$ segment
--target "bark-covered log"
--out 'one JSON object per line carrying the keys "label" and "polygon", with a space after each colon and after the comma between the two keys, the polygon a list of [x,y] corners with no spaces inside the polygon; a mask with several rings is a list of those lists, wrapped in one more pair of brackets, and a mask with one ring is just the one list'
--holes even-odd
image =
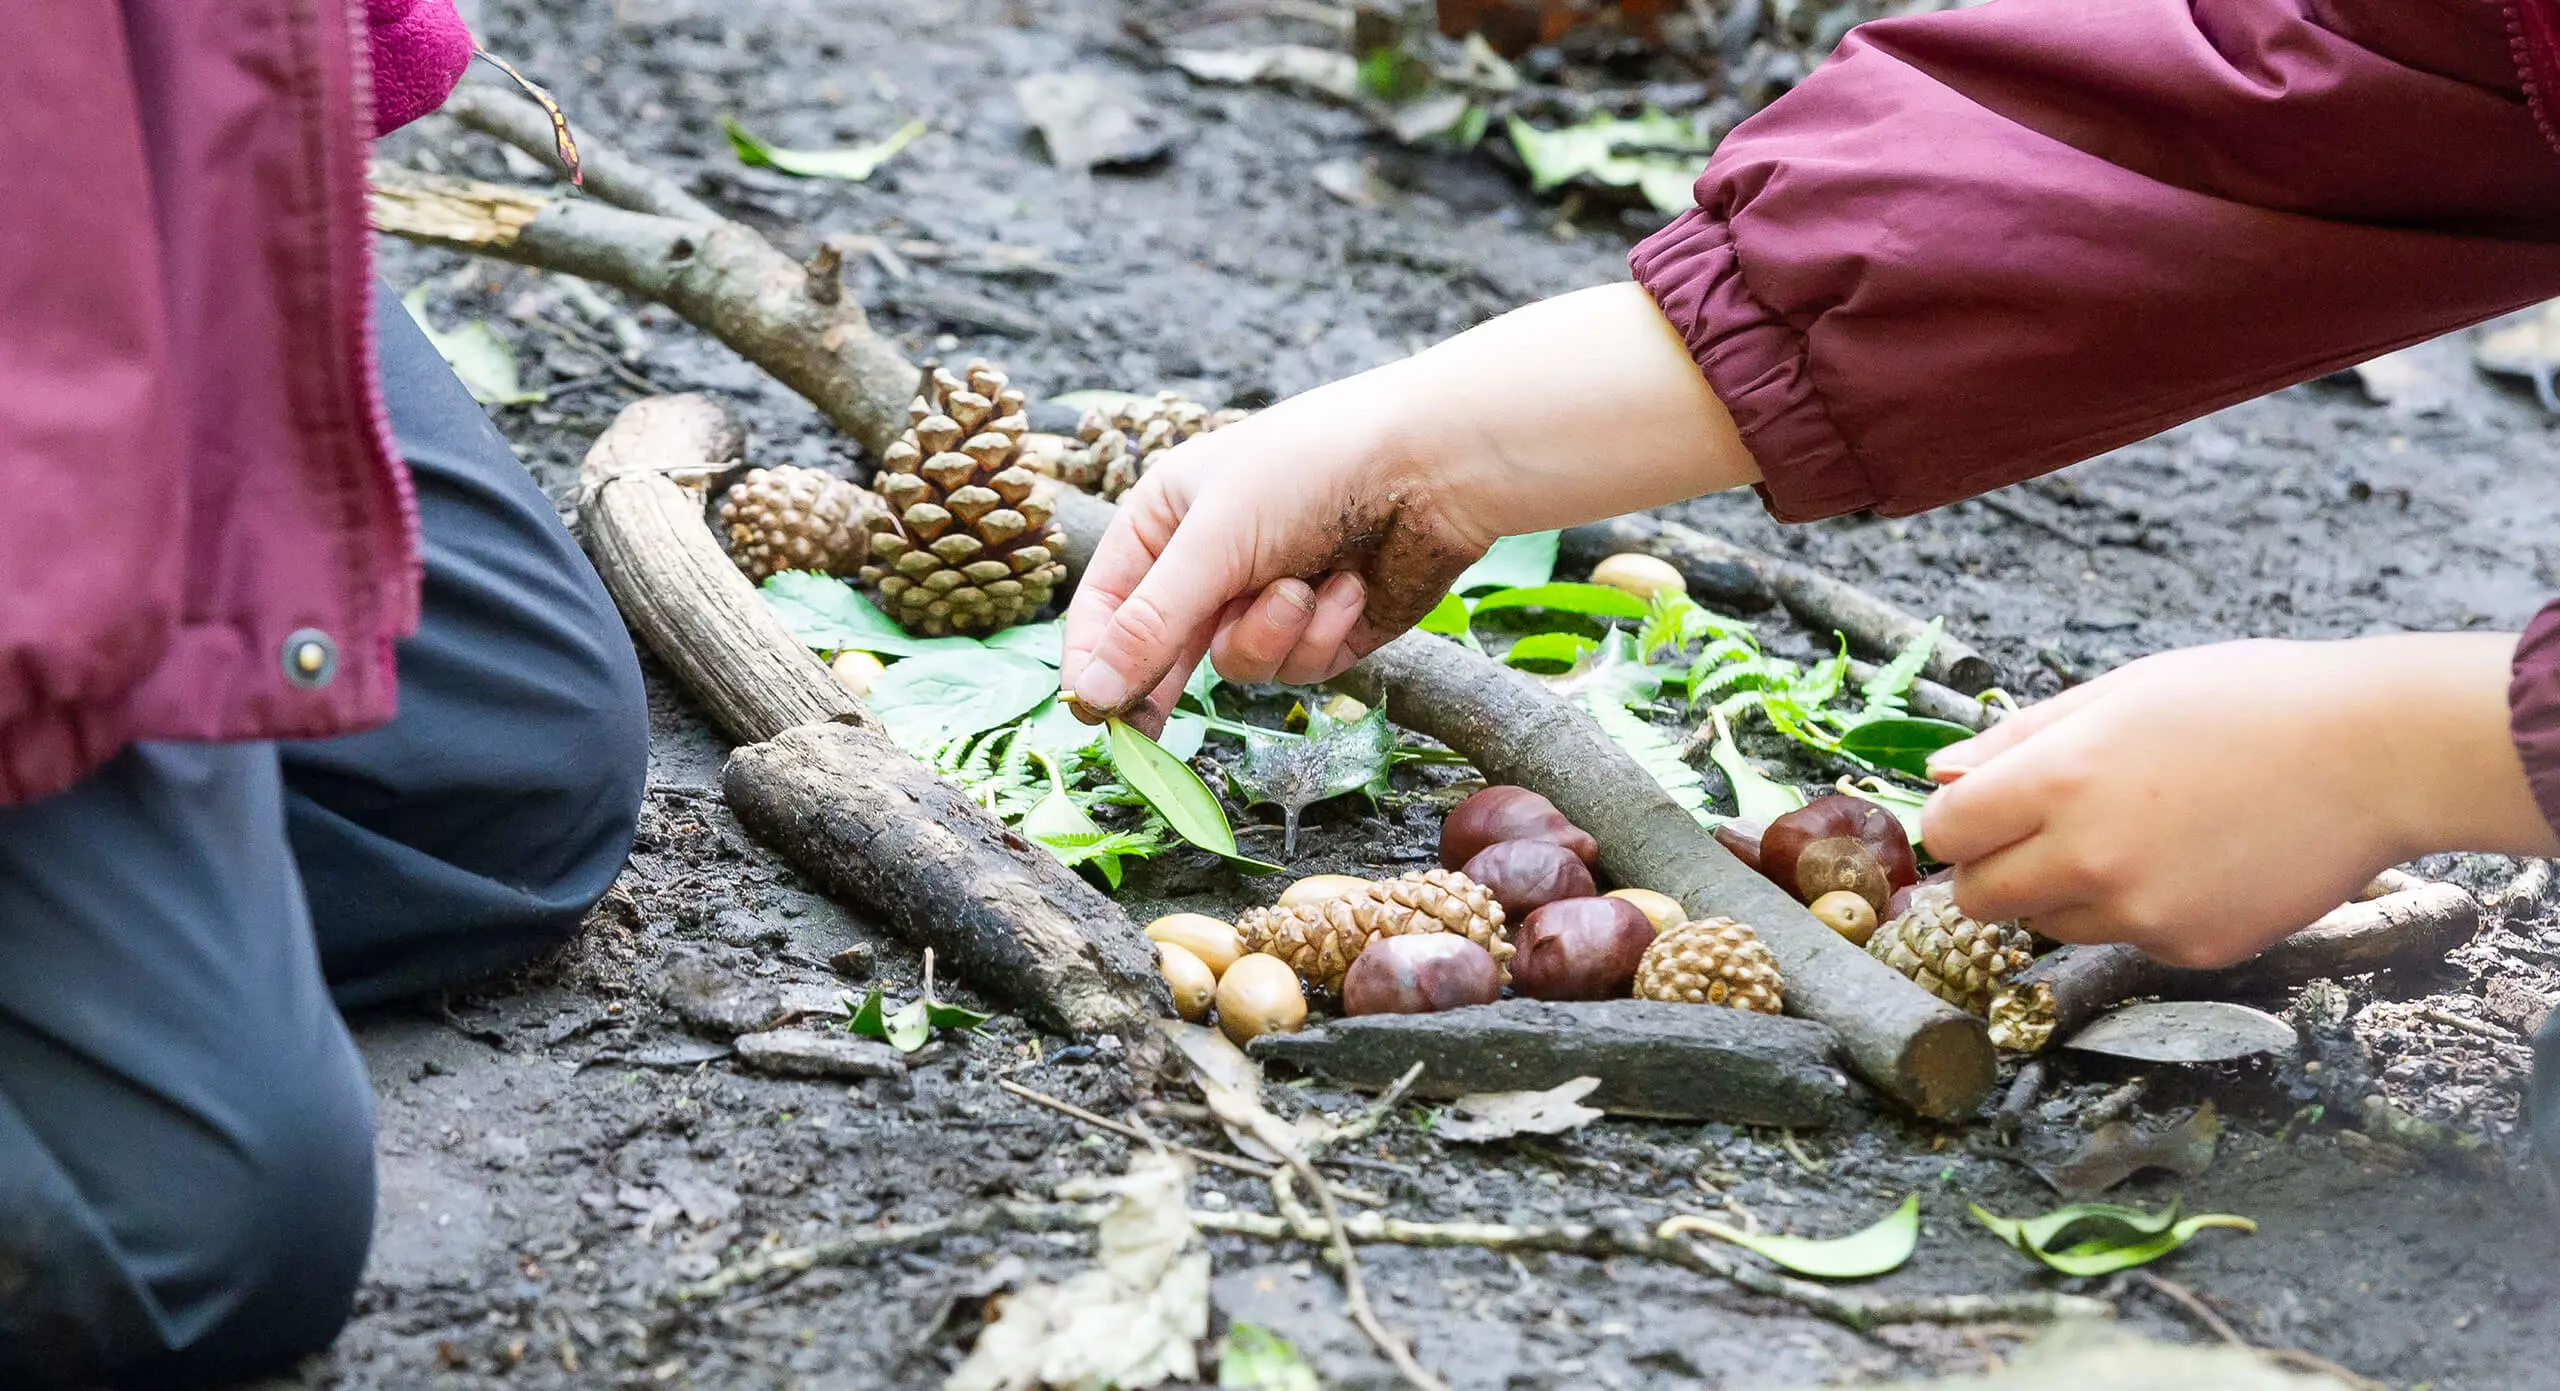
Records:
{"label": "bark-covered log", "polygon": [[1036,846],[1027,843],[895,745],[774,616],[702,522],[699,501],[672,482],[672,474],[709,475],[738,453],[741,434],[720,405],[706,396],[680,396],[637,401],[601,436],[585,464],[583,521],[590,552],[628,622],[740,748],[724,777],[728,801],[743,821],[814,878],[906,939],[932,948],[970,984],[1069,1034],[1141,1034],[1170,1006],[1142,933],[1120,908]]}
{"label": "bark-covered log", "polygon": [[2297,987],[2315,979],[2362,974],[2413,961],[2436,960],[2472,939],[2479,927],[2479,905],[2457,885],[2418,881],[2381,896],[2346,904],[2253,957],[2228,967],[2198,971],[2162,965],[2126,944],[2061,947],[2020,974],[1991,1014],[1991,1035],[2002,1047],[2031,1052],[2069,1037],[2115,1005],[2139,998],[2214,998],[2267,993]]}
{"label": "bark-covered log", "polygon": [[731,220],[684,220],[471,180],[433,176],[378,163],[373,170],[372,221],[378,231],[416,241],[576,275],[664,304],[814,403],[839,428],[877,457],[907,426],[906,408],[918,387],[919,373],[894,344],[873,332],[860,306],[841,294],[828,301],[812,295],[808,272],[751,228]]}
{"label": "bark-covered log", "polygon": [[[1565,544],[1572,553],[1601,555],[1618,551],[1638,551],[1664,560],[1688,575],[1712,577],[1735,565],[1753,572],[1791,613],[1817,629],[1842,633],[1854,648],[1884,657],[1902,648],[1926,626],[1922,619],[1854,585],[1797,562],[1756,551],[1673,522],[1642,515],[1630,515],[1567,530]],[[1978,693],[1994,683],[1997,672],[1980,653],[1951,634],[1941,634],[1923,674],[1964,694]]]}
{"label": "bark-covered log", "polygon": [[1543,794],[1601,844],[1601,867],[1620,884],[1650,888],[1676,898],[1694,916],[1728,915],[1754,928],[1779,960],[1788,1011],[1832,1027],[1853,1070],[1893,1100],[1925,1117],[1952,1119],[1973,1115],[1994,1085],[1995,1060],[1981,1021],[1941,1002],[1813,919],[1804,907],[1725,851],[1583,712],[1497,662],[1428,634],[1410,633],[1375,652],[1332,684],[1464,754],[1490,781],[1526,786]]}
{"label": "bark-covered log", "polygon": [[1003,827],[954,786],[904,754],[873,726],[808,725],[733,752],[723,778],[727,801],[745,825],[837,896],[881,914],[903,936],[935,949],[939,958],[976,986],[1010,1000],[1045,1025],[1075,1034],[1134,1033],[1172,1010],[1143,934],[1120,907],[1042,850]]}
{"label": "bark-covered log", "polygon": [[1584,1103],[1616,1114],[1782,1126],[1816,1126],[1838,1121],[1845,1108],[1848,1082],[1830,1061],[1836,1035],[1818,1024],[1721,1007],[1632,1000],[1560,1003],[1516,999],[1440,1013],[1343,1018],[1301,1033],[1265,1035],[1252,1043],[1250,1051],[1353,1085],[1384,1088],[1420,1062],[1424,1069],[1412,1088],[1417,1096],[1452,1097],[1479,1092],[1545,1090],[1588,1075],[1601,1081]]}
{"label": "bark-covered log", "polygon": [[1777,600],[1759,569],[1740,560],[1684,543],[1702,535],[1690,528],[1643,515],[1626,515],[1565,529],[1560,538],[1559,553],[1566,560],[1588,568],[1613,555],[1626,552],[1644,553],[1669,564],[1682,575],[1689,597],[1710,607],[1739,615],[1769,609]]}
{"label": "bark-covered log", "polygon": [[[1912,715],[1954,723],[1979,732],[1989,728],[2002,716],[1999,709],[1935,681],[1922,678],[1913,681],[1905,692],[1906,707]],[[1880,674],[1878,665],[1854,659],[1849,664],[1847,678],[1851,686],[1862,686]]]}
{"label": "bark-covered log", "polygon": [[[618,208],[688,221],[711,222],[721,220],[718,212],[679,186],[674,179],[627,156],[579,126],[572,130],[578,145],[583,191]],[[494,86],[471,85],[457,89],[439,111],[464,126],[516,147],[566,180],[570,173],[559,156],[549,115],[518,91]]]}

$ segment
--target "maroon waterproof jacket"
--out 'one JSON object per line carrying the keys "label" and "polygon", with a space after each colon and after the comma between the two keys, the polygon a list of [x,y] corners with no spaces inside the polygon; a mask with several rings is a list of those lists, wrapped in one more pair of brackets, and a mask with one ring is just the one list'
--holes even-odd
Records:
{"label": "maroon waterproof jacket", "polygon": [[[132,739],[218,740],[329,735],[383,721],[393,710],[392,642],[413,629],[419,600],[412,497],[387,444],[371,361],[365,140],[441,102],[470,58],[470,42],[448,0],[29,0],[0,4],[0,483],[0,805],[59,791]],[[368,41],[384,74],[380,109],[373,102]]]}
{"label": "maroon waterproof jacket", "polygon": [[[1637,247],[1631,262],[1740,426],[1775,516],[1797,522],[1862,509],[1905,515],[2038,475],[2221,407],[2560,294],[2560,164],[2546,100],[2560,100],[2559,0],[1997,0],[1975,8],[1862,25],[1810,79],[1726,137],[1696,188],[1698,206]],[[2515,657],[2511,726],[2541,808],[2560,827],[2560,603],[2533,619]]]}

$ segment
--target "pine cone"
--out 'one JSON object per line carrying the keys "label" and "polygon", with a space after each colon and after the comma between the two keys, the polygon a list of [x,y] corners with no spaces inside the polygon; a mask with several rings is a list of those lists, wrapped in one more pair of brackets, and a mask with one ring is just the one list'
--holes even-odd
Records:
{"label": "pine cone", "polygon": [[1487,949],[1508,981],[1507,962],[1514,953],[1505,930],[1503,911],[1488,889],[1456,871],[1434,868],[1371,883],[1363,890],[1296,907],[1269,907],[1249,911],[1236,922],[1246,950],[1274,955],[1289,963],[1307,983],[1338,992],[1348,968],[1370,941],[1378,937],[1441,931],[1458,932]]}
{"label": "pine cone", "polygon": [[1751,929],[1726,916],[1687,922],[1660,934],[1644,954],[1637,971],[1633,993],[1639,999],[1720,1005],[1769,1014],[1782,1012],[1783,982],[1773,954]]}
{"label": "pine cone", "polygon": [[964,378],[937,367],[910,408],[912,426],[884,454],[875,484],[892,515],[875,520],[869,562],[859,571],[886,611],[911,631],[930,636],[988,633],[1025,620],[1042,608],[1063,576],[1064,534],[1050,527],[1051,506],[1033,469],[1021,466],[1021,441],[1027,430],[1022,392],[1009,388],[1004,374],[982,360],[971,363]]}
{"label": "pine cone", "polygon": [[1157,454],[1196,435],[1206,433],[1243,419],[1249,412],[1236,409],[1212,410],[1169,391],[1150,398],[1135,398],[1107,413],[1094,408],[1085,411],[1076,434],[1083,447],[1033,460],[1031,466],[1072,485],[1115,500],[1142,476]]}
{"label": "pine cone", "polygon": [[2025,932],[2010,924],[1983,924],[1964,915],[1953,903],[1952,890],[1944,885],[1928,885],[1914,891],[1907,911],[1878,927],[1866,945],[1868,951],[1939,998],[1978,1016],[1985,1016],[2007,979],[2033,962],[2032,942]]}
{"label": "pine cone", "polygon": [[734,561],[753,583],[760,584],[772,574],[788,570],[807,570],[848,577],[855,575],[869,555],[869,521],[887,516],[881,499],[847,481],[808,467],[787,466],[749,471],[724,494],[716,516]]}

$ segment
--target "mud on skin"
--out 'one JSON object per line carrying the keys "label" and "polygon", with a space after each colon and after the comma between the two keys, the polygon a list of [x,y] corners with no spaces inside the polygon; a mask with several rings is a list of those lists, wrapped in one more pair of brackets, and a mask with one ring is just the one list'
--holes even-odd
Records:
{"label": "mud on skin", "polygon": [[[1112,1114],[1133,1100],[1119,1069],[1000,1021],[897,1082],[773,1082],[710,1061],[653,994],[670,959],[699,957],[750,981],[825,981],[835,951],[869,942],[893,997],[916,989],[915,956],[814,893],[741,832],[717,799],[720,749],[660,678],[654,785],[635,862],[572,951],[528,979],[365,1022],[360,1035],[381,1096],[381,1232],[358,1319],[300,1384],[342,1388],[935,1387],[993,1282],[1073,1269],[1082,1244],[980,1239],[805,1278],[777,1293],[674,1314],[652,1302],[657,1287],[754,1250],[880,1219],[915,1219],[1125,1163],[1127,1149],[995,1089],[993,1073]],[[915,356],[993,356],[1036,394],[1096,386],[1178,390],[1256,405],[1403,354],[1524,299],[1619,277],[1632,229],[1593,215],[1568,234],[1491,167],[1369,143],[1351,116],[1271,92],[1199,89],[1145,64],[1110,3],[488,3],[472,19],[483,40],[553,87],[571,112],[801,252],[827,232],[1042,246],[1069,274],[1045,281],[973,276],[920,263],[903,283],[866,261],[850,285]],[[2455,404],[2441,416],[2400,416],[2326,384],[2286,391],[1982,503],[1919,518],[1778,529],[1738,494],[1674,509],[1681,520],[1819,565],[1950,623],[1990,653],[2023,698],[2159,648],[2220,637],[2516,625],[2560,578],[2560,494],[2547,425],[2523,397],[2472,380],[2454,352]],[[2450,1176],[2319,1126],[2272,1138],[2315,1086],[2297,1072],[2153,1085],[2154,1110],[2213,1093],[2230,1129],[2188,1205],[2255,1216],[2260,1235],[2203,1241],[2163,1266],[2260,1341],[2300,1345],[2401,1386],[2520,1387],[2560,1356],[2560,1264],[2524,1190]],[[2023,1289],[2040,1278],[1971,1228],[1962,1206],[2040,1212],[2054,1200],[2017,1166],[1973,1152],[1977,1134],[1872,1117],[1799,1140],[1822,1171],[1806,1172],[1768,1132],[1621,1122],[1475,1152],[1394,1123],[1361,1151],[1361,1179],[1418,1219],[1655,1216],[1734,1200],[1769,1224],[1826,1236],[1861,1226],[1912,1190],[1925,1195],[1922,1249],[1882,1290]],[[1868,1340],[1674,1269],[1371,1247],[1372,1296],[1458,1388],[1771,1386],[1979,1369],[1985,1352],[1960,1331],[1915,1327]],[[2428,1005],[2518,1032],[2551,998],[2560,929],[2540,903],[2508,916],[2432,977],[2349,991],[2382,1088],[2409,1109],[2510,1130],[2521,1074],[2513,1046],[2426,1022]],[[498,417],[552,495],[567,501],[578,457],[631,391],[606,373],[598,329],[546,277],[386,246],[394,283],[427,284],[438,316],[489,318],[555,399]],[[1174,153],[1143,173],[1076,179],[1050,168],[1008,94],[1015,77],[1064,68],[1124,78],[1177,127]],[[1309,1249],[1217,1243],[1217,1309],[1296,1339],[1337,1387],[1390,1385]],[[797,398],[660,311],[641,310],[651,380],[731,395],[755,422],[760,462],[829,465],[850,455]],[[1299,871],[1400,872],[1430,862],[1439,811],[1416,782],[1412,801],[1313,808]],[[805,184],[734,166],[717,123],[724,114],[787,146],[854,144],[921,116],[936,129],[864,186]],[[1130,911],[1233,913],[1266,892],[1181,858],[1137,876]],[[384,156],[505,180],[495,149],[433,121],[386,144]],[[935,317],[923,289],[965,291],[1027,311],[1048,326],[1036,339],[1003,338]],[[1374,159],[1391,198],[1356,210],[1319,191],[1308,171],[1332,158]],[[2123,1077],[2070,1062],[2035,1126],[2063,1127]],[[2196,1336],[2166,1305],[2129,1293],[2126,1317],[2158,1336]],[[1200,1193],[1260,1209],[1255,1181],[1205,1170]],[[2486,860],[2433,866],[2487,892],[2512,868]],[[1282,1085],[1276,1105],[1346,1108],[1348,1094]],[[1148,1123],[1200,1145],[1224,1142],[1176,1116]],[[2139,1178],[2122,1195],[2156,1205],[2171,1188]]]}

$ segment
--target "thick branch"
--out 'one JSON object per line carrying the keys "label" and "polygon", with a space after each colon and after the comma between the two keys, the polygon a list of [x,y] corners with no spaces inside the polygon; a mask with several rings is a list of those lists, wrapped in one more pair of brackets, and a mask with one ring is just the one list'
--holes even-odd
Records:
{"label": "thick branch", "polygon": [[2363,974],[2406,962],[2438,959],[2472,939],[2479,926],[2479,906],[2466,891],[2452,884],[2409,881],[2412,886],[2336,908],[2312,925],[2238,964],[2209,971],[2162,966],[2129,945],[2067,946],[2047,955],[2014,980],[2012,992],[1992,1007],[1991,1035],[2002,1047],[2031,1052],[2065,1039],[2114,1006],[2139,998],[2216,998],[2281,991],[2319,979]]}
{"label": "thick branch", "polygon": [[376,165],[372,216],[377,230],[416,241],[581,276],[666,305],[814,403],[832,422],[876,456],[902,433],[920,375],[894,344],[874,333],[860,307],[844,296],[825,304],[809,295],[806,271],[752,229],[731,220],[689,221],[483,183]]}
{"label": "thick branch", "polygon": [[1740,864],[1581,711],[1515,671],[1439,638],[1416,632],[1389,643],[1332,684],[1462,753],[1491,780],[1536,789],[1600,842],[1602,867],[1620,884],[1651,888],[1677,898],[1694,916],[1730,915],[1756,930],[1779,960],[1788,1011],[1832,1027],[1852,1068],[1886,1095],[1924,1117],[1952,1119],[1973,1115],[1994,1085],[1995,1059],[1980,1021],[1938,1000],[1821,924],[1774,884]]}

